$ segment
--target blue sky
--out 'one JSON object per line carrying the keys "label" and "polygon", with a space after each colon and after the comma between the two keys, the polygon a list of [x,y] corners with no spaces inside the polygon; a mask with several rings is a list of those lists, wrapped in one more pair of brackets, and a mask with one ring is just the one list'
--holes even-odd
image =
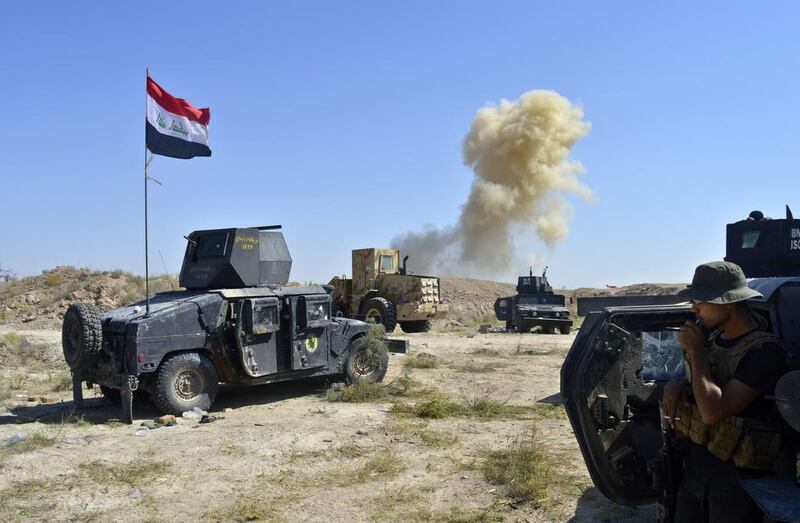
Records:
{"label": "blue sky", "polygon": [[724,256],[724,225],[757,208],[779,218],[786,203],[796,205],[800,108],[800,5],[790,2],[747,3],[743,2],[494,2],[172,2],[101,3],[19,2],[0,8],[0,59],[3,65],[0,176],[0,265],[24,276],[65,264],[143,273],[143,193],[145,69],[170,93],[211,109],[210,143],[214,156],[187,161],[155,157],[149,174],[165,183],[150,188],[151,272],[164,272],[160,252],[169,272],[178,272],[185,243],[181,235],[204,228],[282,223],[294,260],[292,280],[321,281],[350,271],[350,249],[386,245],[393,236],[428,225],[443,227],[455,223],[474,176],[461,161],[461,143],[478,108],[537,89],[552,89],[583,107],[592,129],[571,154],[587,168],[582,181],[597,193],[593,204],[575,201],[570,236],[551,250],[531,236],[515,238],[524,253],[537,254],[549,265],[550,280],[557,288],[655,281],[688,281],[696,264]]}

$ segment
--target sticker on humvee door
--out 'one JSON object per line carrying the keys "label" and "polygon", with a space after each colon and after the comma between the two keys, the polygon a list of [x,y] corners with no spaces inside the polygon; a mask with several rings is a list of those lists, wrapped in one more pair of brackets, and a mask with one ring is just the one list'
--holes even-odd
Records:
{"label": "sticker on humvee door", "polygon": [[309,335],[305,340],[305,346],[308,352],[312,353],[317,350],[318,345],[318,341],[317,337],[313,334],[309,334]]}

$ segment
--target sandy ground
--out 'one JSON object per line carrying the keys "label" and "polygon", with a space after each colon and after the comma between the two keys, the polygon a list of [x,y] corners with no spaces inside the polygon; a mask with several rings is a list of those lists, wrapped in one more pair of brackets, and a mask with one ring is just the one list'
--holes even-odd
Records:
{"label": "sandy ground", "polygon": [[[551,415],[484,421],[462,417],[428,420],[403,418],[388,412],[391,403],[340,403],[326,400],[327,383],[318,380],[247,388],[223,386],[212,413],[225,418],[202,426],[194,420],[183,420],[176,426],[134,434],[140,422],[160,415],[152,406],[135,406],[133,427],[112,421],[119,412],[100,397],[89,398],[83,411],[75,413],[69,392],[61,393],[61,404],[34,405],[13,397],[5,402],[0,413],[0,520],[155,521],[175,520],[362,521],[634,521],[654,519],[652,507],[632,508],[614,506],[594,489],[563,411],[551,408]],[[429,333],[410,335],[411,355],[392,355],[386,382],[396,379],[404,370],[404,359],[423,352],[436,356],[439,368],[410,370],[413,378],[459,402],[485,396],[512,405],[559,404],[559,368],[574,335]],[[558,463],[557,470],[567,486],[554,491],[542,505],[509,501],[502,487],[487,481],[480,465],[490,450],[504,448],[534,426],[547,453]],[[61,351],[59,331],[18,332]],[[5,444],[17,433],[26,436],[20,446]]]}

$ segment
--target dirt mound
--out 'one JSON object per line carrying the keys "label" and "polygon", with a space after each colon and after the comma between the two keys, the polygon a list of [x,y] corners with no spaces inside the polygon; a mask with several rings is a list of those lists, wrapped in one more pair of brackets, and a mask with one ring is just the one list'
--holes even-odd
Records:
{"label": "dirt mound", "polygon": [[[122,271],[98,271],[61,265],[55,269],[43,271],[41,275],[0,283],[0,322],[26,326],[26,328],[59,328],[66,309],[71,302],[84,302],[93,303],[102,311],[129,304],[143,299],[145,292],[144,278]],[[456,277],[441,277],[442,298],[450,304],[450,318],[444,321],[494,323],[495,319],[493,306],[497,298],[516,294],[515,284]],[[556,293],[565,295],[569,307],[575,312],[577,297],[596,296],[660,294],[674,294],[686,285],[680,284],[665,284],[643,283],[616,288],[596,289],[592,288],[566,289],[555,289]],[[150,292],[155,293],[177,288],[177,276],[160,276],[150,279]]]}
{"label": "dirt mound", "polygon": [[[68,305],[73,302],[85,302],[94,304],[102,311],[111,309],[143,299],[145,294],[144,278],[121,271],[98,271],[67,266],[59,266],[54,269],[43,271],[41,275],[0,283],[0,321],[17,325],[25,324],[27,328],[59,328]],[[151,278],[150,285],[151,293],[177,288],[177,278],[169,276]]]}

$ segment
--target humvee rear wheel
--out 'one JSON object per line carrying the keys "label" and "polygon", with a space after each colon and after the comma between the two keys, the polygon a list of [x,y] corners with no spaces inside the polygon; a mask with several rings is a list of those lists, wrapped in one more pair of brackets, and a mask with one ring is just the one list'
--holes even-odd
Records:
{"label": "humvee rear wheel", "polygon": [[81,303],[74,303],[69,306],[65,314],[62,327],[62,346],[65,359],[73,373],[78,375],[92,363],[101,349],[102,345],[102,329],[97,308],[93,304]]}
{"label": "humvee rear wheel", "polygon": [[178,415],[196,407],[207,411],[214,402],[218,388],[218,375],[211,361],[204,355],[197,353],[183,353],[171,357],[163,362],[157,373],[153,389],[153,400],[161,412]]}
{"label": "humvee rear wheel", "polygon": [[396,307],[387,299],[379,297],[369,299],[362,307],[366,322],[371,320],[378,324],[382,324],[388,334],[393,332],[397,324],[396,315]]}
{"label": "humvee rear wheel", "polygon": [[431,320],[420,320],[418,321],[409,321],[399,322],[402,330],[407,333],[415,333],[426,332],[430,331],[431,327]]}
{"label": "humvee rear wheel", "polygon": [[559,328],[560,333],[565,335],[570,333],[570,326],[563,326]]}
{"label": "humvee rear wheel", "polygon": [[367,382],[371,383],[381,381],[384,377],[388,368],[389,358],[388,353],[383,346],[367,341],[362,337],[352,341],[349,355],[346,362],[345,369],[345,375],[348,382],[352,383]]}

